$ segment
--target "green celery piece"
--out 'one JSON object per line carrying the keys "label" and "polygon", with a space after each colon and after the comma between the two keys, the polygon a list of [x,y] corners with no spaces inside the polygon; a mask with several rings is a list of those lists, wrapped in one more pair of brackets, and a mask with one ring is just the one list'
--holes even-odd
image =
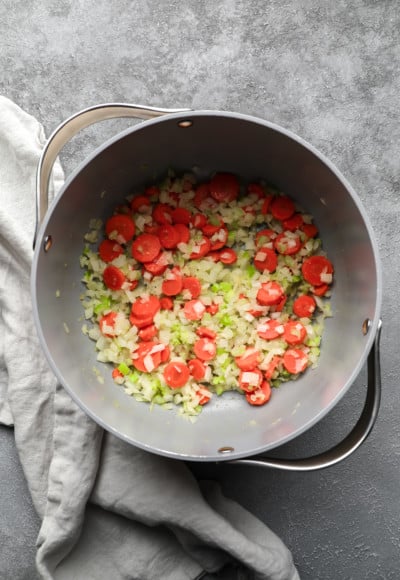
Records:
{"label": "green celery piece", "polygon": [[117,367],[120,372],[125,376],[129,374],[130,372],[130,368],[124,363],[122,363]]}

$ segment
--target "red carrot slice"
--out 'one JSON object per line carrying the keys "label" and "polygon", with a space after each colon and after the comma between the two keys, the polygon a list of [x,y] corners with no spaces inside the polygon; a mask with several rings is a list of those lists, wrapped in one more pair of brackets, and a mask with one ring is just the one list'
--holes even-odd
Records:
{"label": "red carrot slice", "polygon": [[303,343],[307,335],[306,329],[301,322],[294,320],[289,320],[284,326],[284,332],[283,337],[287,343],[291,345],[295,345]]}
{"label": "red carrot slice", "polygon": [[166,253],[161,251],[158,255],[153,261],[149,262],[145,262],[143,265],[145,270],[149,272],[154,276],[162,275],[166,270],[169,263]]}
{"label": "red carrot slice", "polygon": [[178,207],[174,209],[173,209],[171,214],[173,223],[178,224],[189,225],[191,221],[192,214],[191,213],[188,209],[182,207]]}
{"label": "red carrot slice", "polygon": [[246,399],[248,403],[254,406],[260,406],[265,404],[269,401],[271,397],[272,391],[271,387],[268,381],[264,380],[261,385],[261,386],[254,391],[250,393],[246,393]]}
{"label": "red carrot slice", "polygon": [[106,221],[105,228],[106,235],[110,238],[114,239],[119,243],[126,243],[132,239],[135,233],[135,224],[133,220],[127,215],[123,214],[118,214],[111,217]]}
{"label": "red carrot slice", "polygon": [[201,319],[205,312],[206,308],[204,304],[199,300],[191,300],[186,302],[183,309],[184,314],[187,319],[193,321]]}
{"label": "red carrot slice", "polygon": [[156,369],[161,363],[161,352],[165,347],[165,345],[151,341],[139,342],[132,356],[132,362],[136,369],[140,371],[149,373]]}
{"label": "red carrot slice", "polygon": [[302,247],[302,243],[299,236],[297,236],[294,234],[289,235],[284,232],[279,234],[274,241],[274,247],[280,254],[285,255],[292,255],[297,253]]}
{"label": "red carrot slice", "polygon": [[297,374],[303,372],[307,368],[308,362],[308,357],[306,353],[300,349],[293,348],[286,350],[283,356],[283,364],[287,371],[292,374]]}
{"label": "red carrot slice", "polygon": [[158,237],[152,234],[141,234],[133,241],[131,250],[133,258],[142,263],[151,262],[157,257],[160,252],[161,248],[160,241]]}
{"label": "red carrot slice", "polygon": [[244,371],[256,369],[261,361],[261,354],[256,348],[252,347],[248,347],[243,355],[235,358],[235,362],[240,369]]}
{"label": "red carrot slice", "polygon": [[201,326],[196,329],[196,334],[201,337],[204,338],[208,338],[212,340],[215,340],[217,336],[217,333],[208,327]]}
{"label": "red carrot slice", "polygon": [[270,208],[271,213],[275,219],[283,221],[289,219],[293,215],[295,211],[295,207],[294,203],[290,197],[285,195],[281,196],[277,196],[273,199],[271,203]]}
{"label": "red carrot slice", "polygon": [[199,338],[195,343],[193,349],[194,353],[198,359],[205,361],[211,360],[215,357],[217,348],[214,341],[207,338]]}
{"label": "red carrot slice", "polygon": [[303,218],[301,214],[300,213],[296,213],[291,217],[283,221],[283,226],[285,230],[293,232],[302,227],[303,223]]}
{"label": "red carrot slice", "polygon": [[154,318],[155,314],[159,311],[160,307],[160,301],[158,297],[153,295],[138,297],[132,305],[131,310],[133,315],[139,318],[145,318],[149,317]]}
{"label": "red carrot slice", "polygon": [[260,247],[256,252],[254,259],[254,266],[260,271],[267,271],[272,273],[276,270],[278,262],[278,257],[274,250],[267,247]]}
{"label": "red carrot slice", "polygon": [[184,224],[182,224],[178,223],[174,225],[174,229],[175,229],[179,236],[179,242],[177,243],[183,243],[187,244],[189,242],[190,238],[190,231],[188,227]]}
{"label": "red carrot slice", "polygon": [[282,335],[283,335],[284,331],[284,326],[281,321],[275,319],[271,319],[259,323],[257,327],[257,332],[259,336],[265,340],[272,340],[277,338]]}
{"label": "red carrot slice", "polygon": [[303,224],[302,229],[305,234],[308,238],[313,238],[317,236],[318,232],[318,228],[313,224]]}
{"label": "red carrot slice", "polygon": [[284,291],[280,284],[274,281],[270,281],[263,284],[257,293],[257,301],[261,304],[265,306],[270,306],[278,304],[282,299],[284,295]]}
{"label": "red carrot slice", "polygon": [[100,330],[103,335],[107,337],[114,337],[115,335],[114,329],[116,317],[117,317],[117,312],[111,311],[105,315],[100,318],[99,323]]}
{"label": "red carrot slice", "polygon": [[152,214],[154,221],[161,225],[166,224],[172,224],[172,208],[168,204],[160,203],[154,207]]}
{"label": "red carrot slice", "polygon": [[105,239],[100,243],[99,248],[99,254],[101,259],[106,263],[110,262],[116,258],[123,253],[123,249],[121,245],[117,242],[109,239]]}
{"label": "red carrot slice", "polygon": [[316,307],[316,301],[311,295],[302,295],[298,296],[295,300],[293,304],[293,310],[294,314],[300,318],[310,318],[314,312]]}
{"label": "red carrot slice", "polygon": [[269,213],[270,209],[271,203],[273,200],[274,196],[272,195],[267,195],[264,200],[262,206],[261,211],[262,215],[265,215]]}
{"label": "red carrot slice", "polygon": [[206,367],[203,362],[199,359],[195,358],[188,361],[188,365],[190,372],[190,373],[196,381],[200,381],[205,377],[206,371]]}
{"label": "red carrot slice", "polygon": [[190,259],[198,259],[202,258],[207,255],[211,248],[211,243],[208,237],[203,237],[201,241],[194,246],[190,255]]}
{"label": "red carrot slice", "polygon": [[224,264],[229,265],[235,263],[237,260],[237,254],[234,249],[228,248],[224,248],[219,254],[219,260]]}
{"label": "red carrot slice", "polygon": [[171,388],[175,389],[183,387],[187,382],[190,376],[189,366],[180,361],[172,361],[164,368],[163,375],[166,382]]}
{"label": "red carrot slice", "polygon": [[103,273],[103,279],[104,283],[109,289],[114,290],[119,290],[127,279],[121,270],[115,266],[109,264],[105,269]]}
{"label": "red carrot slice", "polygon": [[134,197],[131,202],[131,210],[134,212],[142,213],[146,213],[149,208],[150,208],[151,204],[149,197],[145,195],[140,195]]}
{"label": "red carrot slice", "polygon": [[302,267],[302,273],[305,280],[314,286],[319,286],[323,284],[330,284],[332,281],[333,268],[332,264],[325,256],[319,255],[314,255],[304,260]]}
{"label": "red carrot slice", "polygon": [[171,249],[175,248],[180,242],[180,235],[177,229],[173,225],[169,224],[161,224],[158,230],[158,236],[162,247],[166,249]]}
{"label": "red carrot slice", "polygon": [[183,289],[189,291],[192,299],[195,299],[199,297],[201,293],[202,289],[201,283],[200,283],[199,279],[193,276],[185,276],[183,279]]}
{"label": "red carrot slice", "polygon": [[148,341],[155,337],[157,333],[157,329],[155,325],[154,324],[150,324],[150,325],[144,327],[139,330],[138,333],[139,338],[144,341]]}
{"label": "red carrot slice", "polygon": [[247,393],[253,392],[258,388],[259,388],[263,380],[263,376],[261,370],[257,369],[246,370],[242,370],[239,375],[239,380],[238,378],[240,388]]}
{"label": "red carrot slice", "polygon": [[275,355],[271,360],[269,363],[264,375],[267,380],[270,380],[273,376],[276,370],[280,364],[282,360],[281,356]]}
{"label": "red carrot slice", "polygon": [[173,268],[172,270],[168,271],[162,283],[162,293],[168,296],[175,296],[181,292],[183,288],[183,278],[179,270]]}
{"label": "red carrot slice", "polygon": [[209,188],[211,196],[218,202],[226,202],[228,203],[234,201],[238,196],[240,188],[239,180],[235,175],[228,173],[218,173],[214,175],[210,182]]}
{"label": "red carrot slice", "polygon": [[168,297],[162,297],[160,300],[160,308],[166,310],[172,310],[173,308],[173,301]]}

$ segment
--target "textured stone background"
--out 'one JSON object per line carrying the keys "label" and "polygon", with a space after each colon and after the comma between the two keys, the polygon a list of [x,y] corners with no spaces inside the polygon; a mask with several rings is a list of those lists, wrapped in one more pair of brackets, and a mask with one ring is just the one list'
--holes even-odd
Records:
{"label": "textured stone background", "polygon": [[[315,145],[334,162],[354,186],[366,208],[380,246],[384,281],[382,355],[383,397],[380,416],[372,435],[356,454],[338,466],[312,474],[292,474],[241,467],[195,465],[196,475],[218,477],[226,492],[271,526],[290,547],[303,580],[397,579],[399,575],[400,474],[398,356],[399,222],[400,145],[399,102],[400,16],[396,0],[321,1],[317,0],[271,1],[262,0],[182,1],[74,0],[3,0],[0,4],[0,92],[40,119],[48,133],[61,121],[81,108],[103,101],[126,101],[173,107],[184,106],[238,111],[262,117],[287,127]],[[33,511],[13,443],[12,430],[0,428],[0,579],[27,580],[34,579],[34,545],[39,523]],[[281,450],[281,454],[300,456],[328,448],[353,426],[364,400],[365,370],[338,406],[313,429]],[[67,147],[61,158],[68,172],[88,151],[126,124],[120,120],[87,130]]]}

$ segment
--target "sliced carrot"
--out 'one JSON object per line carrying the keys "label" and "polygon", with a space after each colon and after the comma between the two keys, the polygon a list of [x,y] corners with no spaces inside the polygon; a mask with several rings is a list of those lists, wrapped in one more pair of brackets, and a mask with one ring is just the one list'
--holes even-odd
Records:
{"label": "sliced carrot", "polygon": [[294,203],[291,198],[285,195],[280,196],[276,196],[271,202],[270,209],[271,213],[275,219],[283,221],[289,219],[293,215],[295,211],[295,207]]}
{"label": "sliced carrot", "polygon": [[272,311],[275,312],[282,312],[287,301],[287,296],[285,295],[283,295],[279,302],[275,305],[272,306]]}
{"label": "sliced carrot", "polygon": [[249,370],[242,370],[239,375],[239,380],[238,378],[240,388],[247,393],[254,392],[261,384],[263,380],[263,376],[261,371],[257,368]]}
{"label": "sliced carrot", "polygon": [[144,213],[150,208],[151,204],[151,203],[148,196],[144,195],[140,195],[134,197],[131,202],[131,208],[133,212]]}
{"label": "sliced carrot", "polygon": [[267,271],[272,273],[276,270],[278,262],[278,257],[274,250],[264,246],[257,250],[254,259],[254,266],[260,271]]}
{"label": "sliced carrot", "polygon": [[159,311],[160,307],[160,301],[158,297],[153,295],[143,296],[136,299],[132,304],[131,311],[133,315],[139,318],[145,318],[149,317],[154,318],[155,314]]}
{"label": "sliced carrot", "polygon": [[199,338],[195,343],[193,349],[195,355],[199,359],[203,361],[207,361],[211,360],[215,357],[217,348],[215,342],[207,338]]}
{"label": "sliced carrot", "polygon": [[292,374],[297,374],[303,372],[307,368],[308,362],[308,357],[306,353],[300,349],[293,348],[286,350],[283,356],[283,364],[287,371]]}
{"label": "sliced carrot", "polygon": [[189,320],[193,321],[200,320],[203,316],[206,310],[205,305],[199,300],[191,300],[186,302],[183,309],[184,316]]}
{"label": "sliced carrot", "polygon": [[158,231],[159,225],[154,222],[149,222],[151,223],[145,223],[144,226],[144,232],[147,233],[155,235],[159,234],[158,233]]}
{"label": "sliced carrot", "polygon": [[265,215],[269,213],[271,204],[274,198],[274,196],[272,195],[267,195],[264,200],[262,205],[261,210],[262,215]]}
{"label": "sliced carrot", "polygon": [[268,381],[265,380],[256,390],[250,393],[246,393],[246,399],[248,403],[254,406],[260,406],[265,404],[269,401],[271,397],[272,391],[271,387]]}
{"label": "sliced carrot", "polygon": [[133,280],[129,282],[130,286],[129,284],[129,290],[132,291],[138,286],[139,281],[137,280]]}
{"label": "sliced carrot", "polygon": [[140,329],[150,326],[153,322],[153,316],[142,317],[138,317],[134,315],[131,310],[131,312],[129,316],[129,320],[132,326],[136,326],[139,330]]}
{"label": "sliced carrot", "polygon": [[158,232],[158,236],[162,247],[166,249],[171,249],[175,248],[180,242],[180,235],[177,229],[173,225],[169,224],[163,224],[159,226]]}
{"label": "sliced carrot", "polygon": [[314,295],[319,296],[324,296],[329,289],[329,285],[327,284],[322,284],[322,285],[315,287],[314,286],[311,290]]}
{"label": "sliced carrot", "polygon": [[216,173],[211,180],[209,186],[211,196],[218,202],[226,202],[228,203],[234,201],[238,196],[240,188],[239,180],[235,175],[228,173]]}
{"label": "sliced carrot", "polygon": [[115,239],[119,243],[126,243],[132,239],[135,233],[135,224],[133,220],[128,215],[122,214],[118,214],[111,217],[106,221],[105,228],[106,235],[110,238]]}
{"label": "sliced carrot", "polygon": [[174,229],[175,229],[179,236],[179,242],[177,243],[183,243],[187,244],[189,242],[190,238],[190,231],[188,227],[184,224],[178,223],[174,225]]}
{"label": "sliced carrot", "polygon": [[124,377],[123,373],[117,368],[114,368],[112,372],[112,377],[115,381],[115,379],[120,379]]}
{"label": "sliced carrot", "polygon": [[133,258],[142,263],[151,262],[159,255],[161,248],[160,241],[158,237],[152,234],[147,234],[145,233],[140,235],[133,241],[131,250]]}
{"label": "sliced carrot", "polygon": [[316,301],[312,296],[303,294],[297,297],[293,303],[293,310],[294,314],[300,318],[310,318],[314,312],[316,307]]}
{"label": "sliced carrot", "polygon": [[144,269],[149,272],[154,276],[162,275],[166,270],[169,263],[167,256],[165,252],[161,251],[158,255],[153,261],[144,263]]}
{"label": "sliced carrot", "polygon": [[150,325],[144,327],[139,330],[138,333],[139,338],[144,341],[148,341],[155,337],[157,333],[157,329],[155,325],[154,324],[150,324]]}
{"label": "sliced carrot", "polygon": [[213,316],[219,311],[219,305],[216,303],[212,303],[206,307],[206,311]]}
{"label": "sliced carrot", "polygon": [[171,388],[175,389],[183,387],[187,382],[190,376],[189,366],[180,361],[172,361],[164,368],[163,375],[166,382]]}
{"label": "sliced carrot", "polygon": [[192,299],[195,299],[199,297],[201,293],[202,289],[202,288],[201,284],[198,278],[194,276],[185,276],[183,279],[183,289],[189,291],[190,294]]}
{"label": "sliced carrot", "polygon": [[269,363],[264,375],[267,380],[270,380],[273,376],[276,370],[280,364],[282,360],[281,356],[275,355],[271,360]]}
{"label": "sliced carrot", "polygon": [[284,232],[279,234],[274,241],[274,247],[280,254],[285,255],[292,255],[297,253],[302,247],[302,243],[300,237],[294,234],[288,235]]}
{"label": "sliced carrot", "polygon": [[210,237],[217,233],[221,228],[225,226],[224,222],[223,222],[222,218],[218,217],[219,223],[217,224],[207,223],[201,228],[203,233],[207,236]]}
{"label": "sliced carrot", "polygon": [[165,363],[169,360],[170,356],[170,348],[168,345],[164,345],[165,347],[161,352],[161,363]]}
{"label": "sliced carrot", "polygon": [[197,394],[201,396],[200,397],[198,405],[204,405],[208,403],[212,397],[212,395],[211,391],[204,386],[202,386],[198,389]]}
{"label": "sliced carrot", "polygon": [[206,371],[206,367],[203,362],[199,359],[195,358],[188,361],[188,365],[190,372],[190,373],[196,381],[200,381],[205,377]]}
{"label": "sliced carrot", "polygon": [[183,288],[183,278],[179,270],[175,268],[171,269],[173,270],[168,271],[166,276],[162,283],[162,293],[168,296],[175,296],[181,292]]}
{"label": "sliced carrot", "polygon": [[208,209],[210,209],[216,205],[215,202],[211,196],[209,183],[204,183],[199,185],[196,189],[195,194],[193,201],[195,207],[202,211]]}
{"label": "sliced carrot", "polygon": [[105,239],[100,243],[98,251],[101,259],[106,263],[110,262],[116,258],[123,253],[123,249],[121,245],[117,242],[109,239]]}
{"label": "sliced carrot", "polygon": [[168,297],[164,297],[160,298],[160,308],[166,310],[172,310],[173,308],[173,301]]}
{"label": "sliced carrot", "polygon": [[229,265],[235,263],[237,260],[237,254],[234,249],[228,248],[224,248],[219,254],[219,261],[220,261],[224,264]]}
{"label": "sliced carrot", "polygon": [[191,222],[194,228],[201,229],[206,225],[207,221],[207,217],[203,214],[199,213],[197,213],[192,216]]}
{"label": "sliced carrot", "polygon": [[100,330],[103,335],[107,337],[111,337],[115,336],[114,329],[115,321],[117,316],[117,312],[111,311],[105,315],[100,318],[99,323]]}
{"label": "sliced carrot", "polygon": [[178,224],[189,225],[191,221],[192,214],[191,213],[188,209],[181,207],[175,207],[177,208],[173,209],[171,214],[173,223]]}
{"label": "sliced carrot", "polygon": [[284,326],[281,321],[275,319],[271,319],[259,323],[257,327],[257,332],[260,337],[266,340],[272,340],[277,338],[282,335],[283,335],[284,331]]}
{"label": "sliced carrot", "polygon": [[261,361],[261,354],[256,348],[252,347],[248,347],[243,355],[235,358],[235,361],[237,365],[241,370],[246,371],[253,370],[258,366]]}
{"label": "sliced carrot", "polygon": [[219,262],[220,260],[220,255],[222,250],[219,250],[215,251],[209,251],[206,257],[210,259],[214,262]]}
{"label": "sliced carrot", "polygon": [[281,285],[274,281],[270,281],[262,284],[257,293],[257,301],[261,304],[265,306],[270,306],[278,304],[284,296],[284,291]]}
{"label": "sliced carrot", "polygon": [[194,246],[190,255],[190,259],[198,259],[202,258],[207,255],[211,248],[211,243],[209,239],[205,236],[204,236],[201,241]]}
{"label": "sliced carrot", "polygon": [[208,338],[212,340],[215,340],[217,336],[217,333],[211,329],[207,327],[206,327],[201,326],[196,329],[196,334],[201,337],[204,338]]}
{"label": "sliced carrot", "polygon": [[318,228],[313,224],[303,224],[302,229],[305,234],[308,238],[313,238],[317,236],[318,232]]}
{"label": "sliced carrot", "polygon": [[269,229],[262,229],[256,233],[255,238],[256,245],[264,245],[266,242],[271,241],[276,238],[277,234],[273,230]]}
{"label": "sliced carrot", "polygon": [[211,246],[210,250],[215,251],[219,250],[224,247],[228,239],[228,231],[225,225],[223,226],[218,228],[218,230],[210,237]]}
{"label": "sliced carrot", "polygon": [[306,329],[302,323],[298,321],[294,320],[289,320],[284,326],[284,332],[283,337],[287,343],[291,345],[295,345],[303,343],[307,335]]}
{"label": "sliced carrot", "polygon": [[124,273],[117,267],[112,265],[108,265],[105,269],[103,273],[103,279],[104,283],[109,289],[114,290],[119,290],[122,286],[126,280]]}
{"label": "sliced carrot", "polygon": [[157,343],[152,341],[139,342],[132,356],[132,362],[136,369],[142,372],[147,372],[149,373],[156,369],[161,363],[161,349],[165,347],[161,343]]}
{"label": "sliced carrot", "polygon": [[333,272],[333,268],[332,264],[325,256],[319,255],[314,255],[304,260],[302,267],[302,273],[305,280],[314,286],[319,286],[323,284],[330,284]]}
{"label": "sliced carrot", "polygon": [[301,214],[300,213],[296,213],[291,217],[283,221],[283,226],[285,230],[293,232],[302,227],[303,223],[303,218]]}
{"label": "sliced carrot", "polygon": [[158,203],[154,208],[152,214],[154,221],[161,225],[166,224],[172,224],[172,208],[168,204],[162,203]]}

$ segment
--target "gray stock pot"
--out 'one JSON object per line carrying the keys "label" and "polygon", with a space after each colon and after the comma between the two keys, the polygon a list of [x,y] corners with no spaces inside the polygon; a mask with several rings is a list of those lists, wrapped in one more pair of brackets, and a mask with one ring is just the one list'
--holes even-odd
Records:
{"label": "gray stock pot", "polygon": [[[42,348],[54,373],[75,402],[96,422],[113,434],[142,449],[176,459],[196,461],[227,461],[301,471],[327,467],[347,457],[366,439],[377,417],[380,399],[379,339],[380,332],[381,274],[377,247],[367,215],[356,193],[332,163],[301,138],[278,126],[260,119],[232,112],[169,110],[126,104],[104,104],[81,111],[60,125],[49,138],[40,159],[37,177],[37,224],[31,282],[35,321]],[[82,271],[78,262],[90,218],[107,216],[117,201],[121,201],[128,191],[138,190],[164,176],[167,168],[179,171],[192,169],[201,180],[217,170],[232,172],[247,180],[267,179],[295,199],[314,217],[322,236],[324,247],[335,265],[335,281],[332,301],[333,317],[327,320],[318,368],[308,371],[297,381],[283,385],[274,395],[269,404],[261,407],[250,407],[238,393],[227,393],[208,404],[194,424],[173,412],[137,402],[117,387],[102,364],[97,362],[94,345],[82,332],[82,311],[80,300]],[[296,460],[271,459],[260,455],[298,436],[324,417],[350,388],[365,363],[368,368],[368,386],[364,408],[356,425],[344,440],[329,451],[313,457]],[[132,117],[146,119],[117,135],[100,147],[78,167],[48,208],[48,183],[53,164],[63,146],[81,129],[98,121],[115,117]],[[105,378],[99,383],[98,374]]]}

